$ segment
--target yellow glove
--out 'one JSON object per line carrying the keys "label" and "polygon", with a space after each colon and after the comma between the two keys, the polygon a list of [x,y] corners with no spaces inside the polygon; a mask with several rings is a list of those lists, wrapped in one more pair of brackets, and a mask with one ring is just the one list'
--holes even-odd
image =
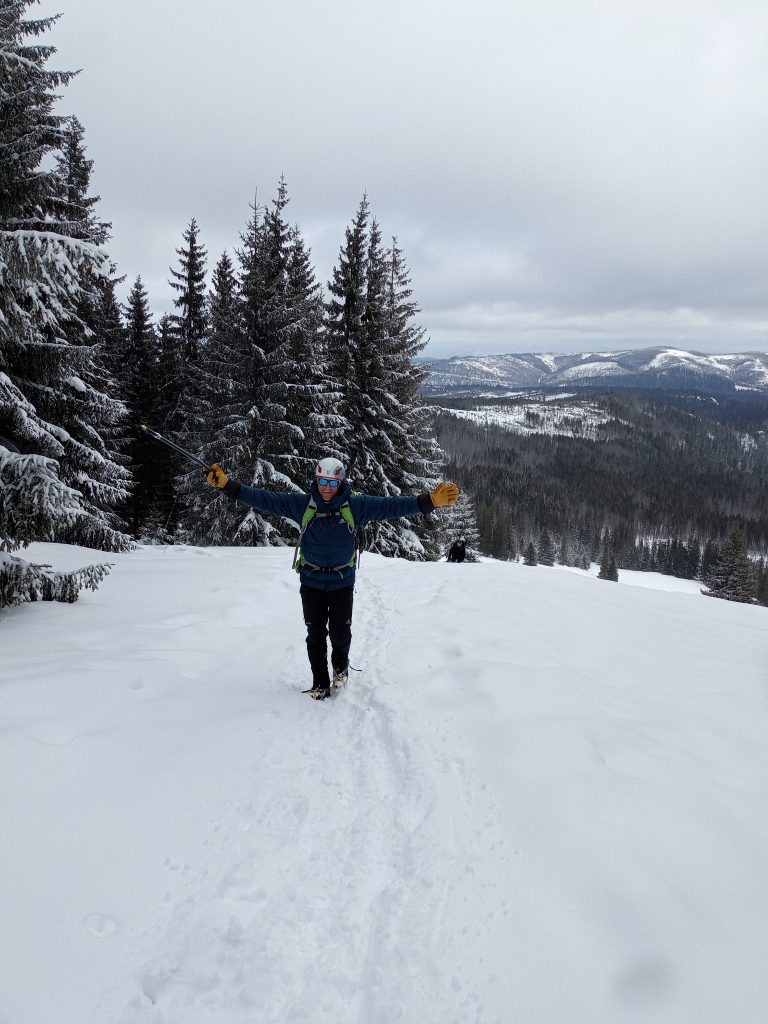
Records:
{"label": "yellow glove", "polygon": [[221,489],[225,487],[228,481],[228,477],[227,475],[218,464],[214,463],[211,468],[211,471],[206,475],[207,482],[210,486]]}
{"label": "yellow glove", "polygon": [[431,500],[436,508],[454,505],[458,499],[459,495],[459,490],[456,484],[441,482],[431,494]]}

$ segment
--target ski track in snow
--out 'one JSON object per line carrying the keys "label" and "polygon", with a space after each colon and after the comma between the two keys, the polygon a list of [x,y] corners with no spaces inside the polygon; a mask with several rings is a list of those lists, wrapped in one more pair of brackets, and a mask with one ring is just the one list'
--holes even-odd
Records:
{"label": "ski track in snow", "polygon": [[[296,730],[292,749],[278,749],[270,743],[268,722],[255,740],[252,793],[232,804],[214,830],[203,870],[187,880],[187,894],[171,911],[160,946],[175,952],[147,962],[139,974],[139,990],[121,1017],[120,1024],[196,1024],[209,1021],[316,1022],[383,1024],[412,1018],[417,1007],[420,1022],[480,1020],[475,1009],[471,1018],[451,1007],[462,987],[456,976],[444,1006],[436,1005],[447,954],[442,926],[446,897],[458,859],[453,830],[453,806],[440,805],[438,788],[429,782],[435,759],[429,736],[410,736],[387,676],[387,648],[399,634],[393,600],[376,584],[368,584],[364,605],[355,611],[353,649],[362,652],[363,672],[350,672],[349,686],[319,705],[299,693],[295,680],[306,676],[304,643],[291,650],[278,688],[296,694]],[[455,800],[466,799],[467,786],[458,760],[442,756],[441,771],[453,774]],[[439,877],[426,877],[422,865],[433,861],[438,848],[447,867]],[[165,619],[162,628],[187,628],[197,620]],[[296,779],[304,778],[303,793],[296,797]]]}

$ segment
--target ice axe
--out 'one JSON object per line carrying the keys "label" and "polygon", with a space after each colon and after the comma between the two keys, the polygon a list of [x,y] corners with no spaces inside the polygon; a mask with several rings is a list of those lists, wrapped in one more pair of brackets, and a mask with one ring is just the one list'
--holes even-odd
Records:
{"label": "ice axe", "polygon": [[205,463],[202,459],[183,448],[161,434],[153,430],[146,424],[141,424],[141,429],[155,440],[165,445],[177,453],[200,466],[208,472],[211,472],[212,467]]}

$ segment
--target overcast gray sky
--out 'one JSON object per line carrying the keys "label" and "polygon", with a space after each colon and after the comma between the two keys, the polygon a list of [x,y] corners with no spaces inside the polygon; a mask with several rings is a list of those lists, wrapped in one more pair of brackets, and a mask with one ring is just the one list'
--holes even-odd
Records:
{"label": "overcast gray sky", "polygon": [[768,5],[762,0],[502,0],[216,0],[44,0],[29,16],[64,12],[47,40],[59,48],[49,67],[84,70],[63,94],[62,109],[83,121],[103,218],[114,223],[109,251],[130,282],[141,273],[156,313],[170,310],[169,268],[189,219],[196,216],[213,265],[223,249],[237,246],[255,194],[267,202],[284,173],[291,196],[289,212],[308,240],[320,281],[327,282],[348,224],[365,190],[385,236],[396,235],[408,258],[432,357],[474,353],[604,350],[662,344],[716,352],[768,349]]}

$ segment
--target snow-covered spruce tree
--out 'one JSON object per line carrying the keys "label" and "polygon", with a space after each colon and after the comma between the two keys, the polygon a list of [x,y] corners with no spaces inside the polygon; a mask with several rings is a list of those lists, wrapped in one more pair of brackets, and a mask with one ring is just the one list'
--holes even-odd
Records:
{"label": "snow-covered spruce tree", "polygon": [[700,576],[702,580],[706,580],[713,568],[719,560],[721,551],[720,545],[716,542],[708,539],[704,546],[701,559],[700,572]]}
{"label": "snow-covered spruce tree", "polygon": [[[114,265],[102,265],[97,275],[87,263],[81,270],[80,290],[76,298],[75,317],[62,323],[64,333],[71,345],[90,345],[91,358],[83,378],[87,390],[80,390],[71,418],[61,423],[73,439],[99,455],[94,472],[102,477],[104,486],[117,485],[105,503],[105,510],[113,527],[123,532],[128,526],[114,511],[125,502],[130,482],[130,471],[120,445],[127,413],[119,374],[112,373],[115,363],[112,350],[121,337],[122,327],[114,291],[116,283]],[[63,198],[67,231],[73,237],[100,247],[108,241],[111,225],[98,217],[96,207],[101,197],[89,195],[93,161],[86,157],[83,127],[75,116],[64,121],[63,145],[55,158]]]}
{"label": "snow-covered spruce tree", "polygon": [[456,506],[452,510],[453,514],[450,520],[450,529],[449,542],[446,546],[463,537],[465,541],[466,553],[465,560],[469,562],[476,562],[481,554],[480,547],[480,534],[477,523],[474,507],[467,493],[461,492]]}
{"label": "snow-covered spruce tree", "polygon": [[557,559],[559,564],[565,566],[570,566],[574,564],[571,552],[571,540],[569,530],[565,529],[561,538]]}
{"label": "snow-covered spruce tree", "polygon": [[170,315],[171,332],[178,338],[184,368],[196,363],[208,332],[208,311],[205,278],[207,262],[207,251],[199,241],[199,229],[196,221],[193,217],[183,235],[184,245],[176,250],[179,260],[179,270],[171,268],[172,280],[168,282],[178,294],[173,304],[180,312]]}
{"label": "snow-covered spruce tree", "polygon": [[185,439],[187,414],[191,413],[193,404],[188,393],[190,371],[197,364],[208,334],[208,301],[205,281],[206,277],[207,251],[199,241],[199,229],[193,217],[183,236],[183,246],[176,250],[179,260],[179,269],[170,268],[172,277],[168,284],[178,293],[173,303],[178,312],[167,316],[164,328],[161,347],[161,385],[162,427],[169,436],[180,442]]}
{"label": "snow-covered spruce tree", "polygon": [[[418,348],[421,335],[409,322],[416,308],[410,305],[406,273],[402,265],[394,285],[392,273],[392,254],[383,251],[380,230],[375,220],[371,220],[368,200],[364,196],[346,236],[328,289],[330,296],[326,306],[326,325],[332,377],[339,383],[342,396],[336,408],[345,420],[342,446],[353,486],[364,493],[394,495],[430,486],[437,477],[436,448],[417,430],[416,404],[408,376],[410,368],[409,345]],[[367,545],[380,553],[419,559],[439,556],[442,537],[422,529],[422,537],[430,537],[428,546],[410,522],[377,524],[368,532]]]}
{"label": "snow-covered spruce tree", "polygon": [[179,337],[172,327],[170,314],[162,314],[155,329],[156,345],[156,384],[157,390],[154,417],[154,425],[169,434],[168,422],[177,414],[178,408],[177,404],[184,370],[183,346],[179,342]]}
{"label": "snow-covered spruce tree", "polygon": [[532,540],[527,545],[524,552],[523,563],[528,566],[537,566],[536,551]]}
{"label": "snow-covered spruce tree", "polygon": [[[303,436],[288,407],[290,373],[292,368],[288,327],[287,272],[290,255],[290,231],[283,215],[288,199],[285,182],[281,180],[276,198],[262,216],[258,208],[253,207],[253,216],[242,238],[240,286],[241,316],[247,347],[248,373],[248,403],[239,418],[225,430],[232,457],[231,470],[243,483],[275,490],[297,491],[304,489],[296,480],[303,480],[306,468],[300,457],[298,448]],[[251,509],[245,514],[231,543],[250,545],[284,544],[293,542],[293,530],[282,519],[268,516]]]}
{"label": "snow-covered spruce tree", "polygon": [[706,587],[702,592],[706,595],[744,603],[754,603],[757,587],[757,576],[755,567],[748,555],[744,533],[739,529],[734,529],[723,544],[718,561],[710,568],[704,581]]}
{"label": "snow-covered spruce tree", "polygon": [[61,184],[67,219],[72,236],[101,246],[108,241],[111,224],[100,220],[97,214],[96,207],[101,197],[89,195],[93,163],[85,154],[85,129],[75,116],[66,119],[63,126],[65,132],[62,146],[56,156],[56,168]]}
{"label": "snow-covered spruce tree", "polygon": [[[197,364],[208,334],[208,306],[205,281],[206,274],[207,252],[199,240],[199,229],[193,217],[183,236],[183,245],[175,250],[179,259],[178,269],[171,268],[170,287],[175,290],[174,307],[178,312],[164,316],[159,323],[158,401],[155,416],[155,427],[186,448],[189,444],[189,417],[195,414],[195,402],[190,393],[192,368]],[[181,478],[186,472],[186,466],[181,456],[166,448],[160,461],[161,473],[158,483],[155,505],[147,529],[154,538],[165,543],[174,540],[183,511]]]}
{"label": "snow-covered spruce tree", "polygon": [[103,278],[100,284],[98,306],[96,313],[99,324],[99,336],[104,362],[111,378],[115,383],[118,394],[122,397],[125,391],[128,375],[125,363],[126,349],[126,331],[123,319],[123,312],[117,296],[117,285],[122,283],[125,278],[116,276],[116,268],[111,265],[108,277]]}
{"label": "snow-covered spruce tree", "polygon": [[573,545],[573,565],[587,572],[590,570],[592,562],[589,547],[582,531],[577,531]]}
{"label": "snow-covered spruce tree", "polygon": [[550,567],[554,566],[556,553],[554,541],[552,539],[551,535],[545,526],[541,532],[538,545],[537,554],[537,560],[539,564]]}
{"label": "snow-covered spruce tree", "polygon": [[[11,553],[34,541],[57,541],[61,533],[74,529],[84,513],[80,493],[65,485],[60,478],[56,461],[37,454],[23,454],[5,434],[0,434],[0,607],[38,600],[76,601],[80,588],[87,587],[94,589],[109,570],[109,564],[97,564],[69,573],[56,573],[47,566],[32,563]],[[33,408],[5,374],[0,370],[0,415],[3,419],[3,430],[13,433],[27,447],[47,446],[50,426],[42,422]]]}
{"label": "snow-covered spruce tree", "polygon": [[163,469],[164,448],[156,444],[142,429],[142,424],[154,425],[158,403],[158,376],[159,356],[157,340],[149,306],[147,293],[139,275],[132,286],[125,309],[125,364],[126,368],[125,395],[128,412],[126,435],[129,455],[133,469],[134,487],[127,504],[126,514],[134,537],[142,537],[155,508]]}
{"label": "snow-covered spruce tree", "polygon": [[[244,300],[227,255],[216,267],[211,305],[211,335],[201,354],[199,365],[191,370],[193,404],[200,412],[187,417],[186,437],[190,450],[199,451],[207,462],[220,461],[230,474],[266,485],[302,489],[308,485],[315,462],[325,454],[340,454],[334,440],[343,422],[334,409],[336,397],[327,378],[321,296],[299,228],[288,228],[282,215],[288,201],[285,183],[281,181],[273,209],[251,223],[240,260],[249,272],[241,281],[250,296],[250,304]],[[183,492],[189,508],[184,518],[184,533],[199,543],[250,543],[254,542],[293,540],[291,528],[283,521],[243,512],[243,508],[224,501],[201,482],[201,474],[191,466],[183,476]],[[264,413],[272,411],[273,420],[259,416],[260,437],[252,434],[255,404]],[[254,403],[255,387],[272,400]],[[254,337],[260,340],[254,358]],[[284,437],[289,447],[280,452]],[[263,443],[271,438],[272,451]]]}
{"label": "snow-covered spruce tree", "polygon": [[[25,20],[27,2],[0,2],[0,433],[9,443],[2,446],[2,476],[0,483],[0,544],[5,553],[0,584],[4,602],[27,600],[37,596],[71,599],[83,581],[71,575],[67,595],[41,570],[7,554],[33,539],[66,541],[111,550],[125,549],[130,541],[120,530],[112,508],[124,493],[126,474],[105,452],[96,425],[120,415],[120,406],[97,387],[100,376],[94,361],[89,328],[77,315],[86,293],[104,272],[108,257],[93,243],[78,237],[76,218],[71,218],[66,185],[54,162],[67,140],[66,120],[53,112],[57,89],[71,80],[71,73],[50,71],[45,67],[54,50],[35,41],[56,19]],[[36,531],[19,533],[20,511],[34,506]]]}
{"label": "snow-covered spruce tree", "polygon": [[[247,456],[242,427],[247,421],[247,412],[250,407],[250,351],[242,320],[242,306],[236,274],[229,254],[225,251],[214,268],[209,303],[209,336],[196,364],[190,367],[190,396],[192,408],[185,430],[185,445],[209,464],[217,461],[233,476]],[[243,518],[243,509],[206,485],[200,468],[187,463],[180,474],[179,485],[183,499],[182,534],[192,542],[203,545],[223,545],[232,543]]]}
{"label": "snow-covered spruce tree", "polygon": [[[124,281],[124,277],[117,277],[115,265],[110,265],[108,275],[100,279],[97,285],[98,297],[93,310],[94,336],[98,338],[98,358],[112,383],[114,397],[120,400],[125,411],[118,422],[103,427],[101,434],[112,454],[112,459],[131,474],[131,483],[126,486],[129,491],[133,489],[130,456],[130,446],[126,382],[128,378],[126,356],[126,333],[121,307],[116,294],[117,286]],[[123,499],[118,505],[118,510],[124,519],[127,500]]]}
{"label": "snow-covered spruce tree", "polygon": [[323,320],[324,314],[321,290],[310,262],[310,257],[298,227],[293,227],[291,234],[287,273],[287,323],[288,353],[290,364],[288,400],[293,420],[301,429],[302,436],[296,438],[298,483],[308,486],[313,476],[315,462],[328,455],[341,456],[339,445],[345,422],[336,409],[341,396],[340,382],[334,383],[328,376],[327,340],[324,333]]}
{"label": "snow-covered spruce tree", "polygon": [[[126,384],[129,376],[126,364],[126,350],[127,338],[121,305],[117,297],[117,286],[125,280],[124,276],[117,278],[115,265],[111,265],[107,275],[98,281],[98,293],[94,315],[96,326],[94,332],[98,340],[100,357],[113,384],[118,397],[123,401],[126,391]],[[126,425],[122,420],[113,431],[114,435],[123,438]]]}
{"label": "snow-covered spruce tree", "polygon": [[[387,360],[388,326],[386,315],[386,260],[379,227],[374,217],[368,226],[363,279],[364,283],[364,311],[356,345],[352,349],[352,379],[347,382],[348,402],[347,420],[352,428],[347,440],[350,453],[349,472],[357,487],[365,493],[391,495],[401,494],[402,469],[397,442],[404,439],[404,426],[398,400],[389,388]],[[373,524],[368,528],[366,541],[369,548],[388,555],[421,553],[410,520],[406,527],[392,521]]]}
{"label": "snow-covered spruce tree", "polygon": [[367,298],[367,233],[369,209],[365,196],[352,223],[346,230],[345,242],[327,287],[329,298],[325,305],[325,330],[329,359],[329,372],[341,395],[335,409],[343,420],[343,430],[340,439],[342,450],[340,454],[351,476],[356,474],[354,482],[358,490],[366,490],[366,482],[357,466],[358,457],[363,448],[366,413],[365,397],[359,390],[366,382],[359,379],[359,369],[364,366],[364,355],[367,350],[365,317]]}
{"label": "snow-covered spruce tree", "polygon": [[[173,328],[170,314],[163,314],[155,327],[156,363],[153,369],[155,385],[153,391],[155,397],[150,419],[145,422],[181,443],[180,432],[171,428],[170,423],[180,423],[179,402],[183,386],[184,368],[183,346],[178,333]],[[142,532],[145,538],[164,544],[173,543],[176,538],[178,521],[180,516],[180,504],[177,500],[176,478],[184,462],[183,458],[166,446],[151,442],[147,449],[156,471],[151,509],[144,520]]]}
{"label": "snow-covered spruce tree", "polygon": [[[424,407],[419,390],[430,373],[425,366],[418,366],[414,361],[427,344],[426,330],[416,322],[420,309],[413,297],[409,268],[395,237],[386,255],[386,299],[385,304],[386,330],[385,364],[389,392],[397,399],[397,410],[402,427],[396,442],[399,454],[401,478],[396,481],[402,489],[411,493],[433,490],[447,458],[433,436],[433,411]],[[427,558],[438,558],[449,537],[457,532],[456,514],[462,515],[465,521],[461,532],[466,536],[468,558],[476,557],[479,541],[475,512],[471,503],[462,503],[459,509],[442,510],[429,517],[420,517],[410,523],[410,529],[419,538]]]}
{"label": "snow-covered spruce tree", "polygon": [[602,554],[598,578],[611,581],[618,581],[618,571],[615,558],[613,551],[609,547],[605,547]]}

